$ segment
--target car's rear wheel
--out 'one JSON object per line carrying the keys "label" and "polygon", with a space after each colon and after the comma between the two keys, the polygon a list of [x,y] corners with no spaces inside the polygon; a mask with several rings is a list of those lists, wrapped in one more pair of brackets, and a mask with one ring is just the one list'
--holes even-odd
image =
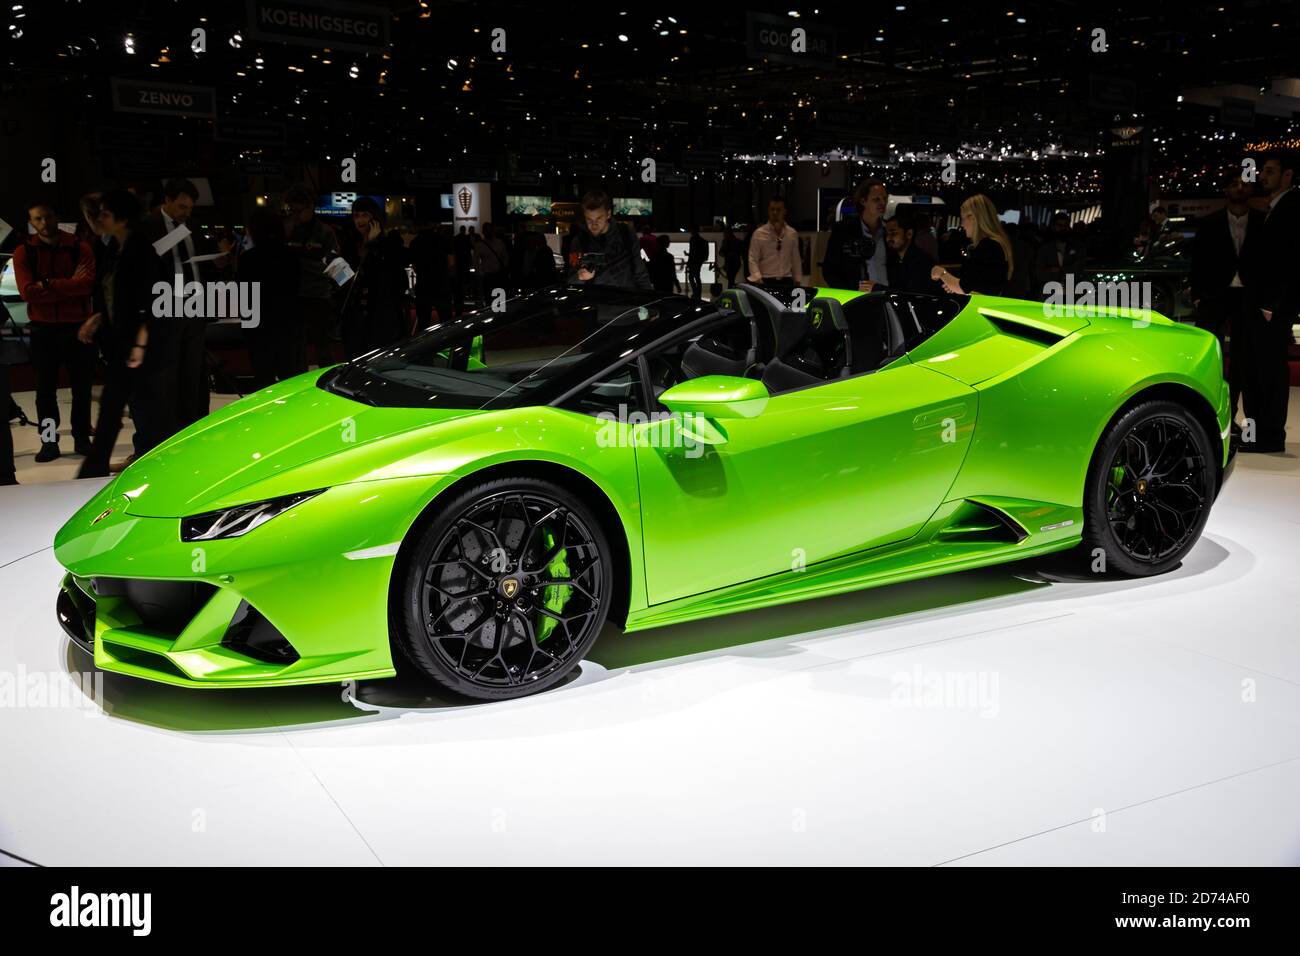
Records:
{"label": "car's rear wheel", "polygon": [[421,531],[405,565],[395,639],[414,667],[450,691],[478,699],[508,699],[539,692],[564,680],[589,650],[606,620],[612,591],[612,565],[607,540],[599,521],[574,494],[554,483],[529,478],[504,478],[477,484],[450,498]]}
{"label": "car's rear wheel", "polygon": [[1083,557],[1096,570],[1138,576],[1159,574],[1176,567],[1195,544],[1206,524],[1215,493],[1217,474],[1214,448],[1204,428],[1186,408],[1171,401],[1156,400],[1140,403],[1122,414],[1103,434],[1090,467],[1084,501]]}

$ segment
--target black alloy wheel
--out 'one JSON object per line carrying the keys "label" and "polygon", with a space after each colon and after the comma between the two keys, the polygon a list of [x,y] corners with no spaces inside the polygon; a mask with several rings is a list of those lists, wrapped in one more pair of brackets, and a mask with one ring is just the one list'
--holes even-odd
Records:
{"label": "black alloy wheel", "polygon": [[1162,573],[1176,566],[1194,545],[1205,526],[1215,494],[1217,468],[1212,444],[1204,428],[1185,407],[1169,401],[1152,401],[1138,405],[1121,416],[1106,432],[1091,466],[1085,498],[1085,546],[1105,551],[1107,569],[1138,576]]}
{"label": "black alloy wheel", "polygon": [[406,570],[405,619],[397,637],[409,660],[440,684],[460,694],[481,699],[507,699],[538,692],[563,680],[590,648],[606,619],[612,585],[608,547],[601,525],[581,502],[560,486],[531,479],[504,479],[483,484],[456,496],[426,529]]}

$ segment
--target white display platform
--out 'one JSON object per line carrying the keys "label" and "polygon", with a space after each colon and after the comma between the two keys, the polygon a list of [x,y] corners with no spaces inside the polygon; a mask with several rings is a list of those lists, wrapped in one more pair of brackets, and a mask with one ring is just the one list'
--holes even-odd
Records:
{"label": "white display platform", "polygon": [[[1101,580],[1069,573],[1060,559],[1046,559],[633,635],[607,630],[577,681],[539,697],[487,706],[426,697],[420,687],[383,681],[361,686],[356,705],[343,701],[339,686],[257,691],[188,691],[105,674],[104,707],[38,706],[34,692],[0,707],[0,861],[47,864],[840,863],[849,864],[1300,864],[1300,464],[1294,444],[1288,456],[1244,456],[1215,508],[1206,534],[1180,570],[1154,580]],[[93,664],[64,637],[53,615],[59,570],[50,548],[53,533],[99,483],[60,482],[0,489],[0,673],[56,691]]]}

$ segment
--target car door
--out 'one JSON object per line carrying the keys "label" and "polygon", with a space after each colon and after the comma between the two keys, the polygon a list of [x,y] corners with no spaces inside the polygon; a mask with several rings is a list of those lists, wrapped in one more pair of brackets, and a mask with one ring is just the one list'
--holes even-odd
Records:
{"label": "car door", "polygon": [[945,376],[904,361],[881,371],[835,380],[771,396],[755,417],[720,420],[726,442],[703,446],[662,439],[678,433],[660,427],[653,432],[660,440],[637,441],[636,456],[642,509],[648,600],[652,605],[807,566],[817,562],[906,539],[916,533],[943,500],[963,460],[976,421],[976,391]]}

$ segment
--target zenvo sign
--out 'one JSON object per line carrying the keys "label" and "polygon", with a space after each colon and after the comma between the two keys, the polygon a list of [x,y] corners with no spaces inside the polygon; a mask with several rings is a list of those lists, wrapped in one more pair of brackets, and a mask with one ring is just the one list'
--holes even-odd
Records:
{"label": "zenvo sign", "polygon": [[113,77],[111,81],[113,108],[117,111],[169,115],[204,117],[215,117],[215,89],[210,87],[142,81]]}
{"label": "zenvo sign", "polygon": [[390,12],[382,7],[342,2],[338,0],[247,0],[250,35],[257,40],[371,52],[387,50],[390,40]]}

